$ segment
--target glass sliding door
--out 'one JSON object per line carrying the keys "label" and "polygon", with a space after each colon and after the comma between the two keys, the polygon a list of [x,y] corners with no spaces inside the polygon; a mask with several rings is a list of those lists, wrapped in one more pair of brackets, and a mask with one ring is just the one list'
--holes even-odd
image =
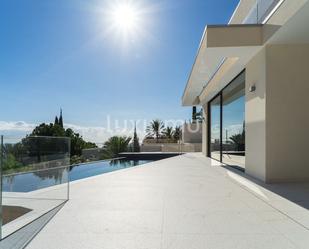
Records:
{"label": "glass sliding door", "polygon": [[245,168],[245,71],[238,76],[228,85],[212,100],[208,103],[209,113],[209,156],[226,164]]}
{"label": "glass sliding door", "polygon": [[222,132],[223,136],[222,141],[222,162],[231,165],[239,166],[245,168],[245,75],[246,74],[242,73],[222,91]]}
{"label": "glass sliding door", "polygon": [[221,95],[218,95],[217,97],[210,102],[210,111],[211,115],[210,122],[210,157],[211,157],[217,160],[221,160],[221,109]]}

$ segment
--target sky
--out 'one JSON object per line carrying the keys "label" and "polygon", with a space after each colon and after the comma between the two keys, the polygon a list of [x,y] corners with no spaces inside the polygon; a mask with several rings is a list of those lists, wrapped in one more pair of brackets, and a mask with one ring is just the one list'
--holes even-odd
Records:
{"label": "sky", "polygon": [[[223,97],[222,116],[222,125],[223,139],[224,141],[229,140],[229,137],[233,135],[240,134],[243,132],[243,125],[245,118],[245,96],[243,95],[236,99],[231,102],[228,100],[228,104]],[[220,139],[221,124],[220,123],[220,105],[217,103],[211,105],[211,139],[213,140]],[[214,101],[216,102],[217,97]]]}
{"label": "sky", "polygon": [[[82,134],[86,140],[102,143],[111,135],[130,135],[135,120],[137,124],[139,135],[143,137],[144,127],[151,119],[173,120],[180,121],[191,119],[191,108],[181,106],[181,98],[206,24],[224,24],[228,22],[239,0],[91,0],[1,0],[0,5],[0,87],[0,107],[0,134],[19,136],[30,132],[37,124],[53,122],[61,107],[63,111],[65,127],[71,127]],[[115,19],[114,11],[125,5],[131,6],[136,16],[133,27],[126,23],[125,31]]]}

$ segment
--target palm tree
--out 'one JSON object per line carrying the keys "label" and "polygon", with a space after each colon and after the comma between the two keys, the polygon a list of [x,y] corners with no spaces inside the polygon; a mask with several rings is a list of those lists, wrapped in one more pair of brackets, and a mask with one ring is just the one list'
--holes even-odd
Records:
{"label": "palm tree", "polygon": [[174,140],[178,141],[177,142],[181,139],[182,133],[181,127],[180,126],[176,126],[174,132],[173,136]]}
{"label": "palm tree", "polygon": [[236,134],[234,134],[234,135],[230,137],[230,139],[235,146],[237,151],[244,151],[245,139],[245,134],[243,131],[242,133]]}
{"label": "palm tree", "polygon": [[174,134],[173,127],[168,126],[163,130],[163,134],[169,141],[173,139]]}
{"label": "palm tree", "polygon": [[164,128],[164,124],[161,120],[157,119],[156,120],[152,120],[149,126],[147,126],[146,130],[148,138],[149,137],[155,137],[156,139],[157,144],[161,135]]}
{"label": "palm tree", "polygon": [[103,157],[106,158],[114,158],[114,157],[118,156],[119,153],[128,151],[129,144],[131,140],[131,137],[121,136],[112,136],[114,137],[110,137],[104,144],[105,151]]}

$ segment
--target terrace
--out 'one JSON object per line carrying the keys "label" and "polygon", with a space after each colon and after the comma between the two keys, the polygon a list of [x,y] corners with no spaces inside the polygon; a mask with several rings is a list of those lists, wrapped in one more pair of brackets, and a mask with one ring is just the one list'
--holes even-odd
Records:
{"label": "terrace", "polygon": [[198,153],[190,153],[139,166],[104,174],[80,180],[71,183],[70,200],[32,241],[26,248],[32,249],[51,248],[106,248],[137,249],[182,248],[186,249],[225,248],[270,248],[304,248],[308,248],[309,238],[309,184],[277,184],[267,185],[249,178],[241,172],[225,166]]}
{"label": "terrace", "polygon": [[[112,160],[72,165],[71,143],[68,138],[26,137],[14,145],[14,141],[1,141],[0,160],[0,248],[11,249],[27,248],[32,249],[102,248],[115,249],[223,249],[228,248],[247,249],[270,248],[274,249],[309,248],[309,183],[276,183],[268,184],[247,175],[254,163],[258,172],[269,173],[275,162],[262,169],[266,142],[260,147],[252,147],[252,143],[240,143],[237,148],[230,141],[231,132],[225,130],[225,141],[223,135],[224,106],[231,103],[240,96],[244,97],[247,92],[244,80],[240,91],[234,91],[239,85],[231,84],[234,88],[224,92],[223,85],[238,72],[237,80],[245,75],[238,73],[268,41],[303,41],[303,29],[296,29],[308,19],[309,3],[293,16],[293,12],[281,13],[293,6],[292,1],[276,0],[269,1],[259,0],[255,1],[242,1],[232,17],[229,25],[211,25],[206,28],[183,98],[183,105],[206,104],[210,111],[203,122],[210,138],[202,153],[179,153],[187,151],[180,143],[160,145],[159,153],[120,153],[112,155],[128,158],[124,163]],[[300,157],[293,156],[289,150],[288,157],[276,162],[274,182],[287,179],[276,177],[282,172],[288,175],[297,175],[293,180],[303,180],[308,168]],[[211,104],[218,108],[219,130],[211,138]],[[238,123],[245,133],[234,134],[250,142],[250,122],[240,119]],[[266,23],[277,15],[283,17],[281,28],[277,30],[278,26]],[[276,34],[264,41],[262,35],[271,26]],[[216,160],[204,157],[208,145],[213,145],[208,154]],[[258,134],[258,128],[252,127],[251,134]],[[21,172],[3,172],[3,169],[16,170]],[[262,133],[261,139],[273,133]],[[252,116],[255,123],[257,115],[254,111]],[[268,151],[267,155],[274,155],[273,151]],[[215,106],[217,93],[219,102]]]}

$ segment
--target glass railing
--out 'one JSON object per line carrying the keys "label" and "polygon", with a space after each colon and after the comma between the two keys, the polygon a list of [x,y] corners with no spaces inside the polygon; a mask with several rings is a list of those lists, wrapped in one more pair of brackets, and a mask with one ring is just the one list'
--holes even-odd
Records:
{"label": "glass railing", "polygon": [[263,23],[265,19],[280,2],[282,2],[282,0],[256,0],[256,2],[246,18],[244,19],[243,24],[259,24]]}
{"label": "glass railing", "polygon": [[69,176],[70,154],[70,139],[59,137],[28,137],[21,139],[1,136],[0,155],[0,164],[1,168],[0,175],[1,182],[0,211],[0,238],[2,240],[21,230],[34,221],[63,204],[69,199]]}

